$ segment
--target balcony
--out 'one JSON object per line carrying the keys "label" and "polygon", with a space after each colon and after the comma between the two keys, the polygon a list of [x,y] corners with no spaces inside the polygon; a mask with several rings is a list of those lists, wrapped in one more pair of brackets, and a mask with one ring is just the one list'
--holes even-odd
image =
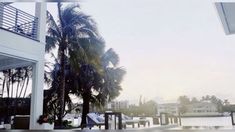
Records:
{"label": "balcony", "polygon": [[3,29],[17,34],[34,40],[37,40],[37,32],[38,22],[38,18],[29,14],[14,7],[9,5],[9,4],[0,3],[0,29]]}

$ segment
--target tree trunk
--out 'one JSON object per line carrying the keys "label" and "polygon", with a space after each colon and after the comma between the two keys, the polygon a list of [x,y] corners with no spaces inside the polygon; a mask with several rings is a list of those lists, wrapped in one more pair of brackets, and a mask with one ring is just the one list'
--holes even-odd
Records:
{"label": "tree trunk", "polygon": [[11,70],[11,98],[13,98],[13,91],[14,87],[13,89],[14,79],[13,74],[13,70]]}
{"label": "tree trunk", "polygon": [[58,123],[59,127],[63,127],[63,123],[62,120],[64,112],[64,102],[65,86],[65,71],[64,73],[65,67],[65,54],[66,44],[67,44],[65,40],[66,40],[66,35],[63,31],[64,25],[63,19],[61,15],[62,15],[61,7],[61,3],[59,1],[57,5],[59,19],[61,26],[62,32],[61,36],[62,34],[62,40],[59,45],[59,49],[58,51],[60,55],[60,66],[61,64],[60,73],[60,80],[59,97],[59,108]]}
{"label": "tree trunk", "polygon": [[20,73],[18,71],[17,78],[17,85],[16,94],[16,98],[18,98],[18,94],[20,83],[20,74],[19,76]]}
{"label": "tree trunk", "polygon": [[81,128],[84,129],[82,128],[86,127],[86,122],[87,124],[86,119],[87,115],[89,112],[89,107],[90,97],[90,93],[88,92],[89,93],[84,93],[82,96],[83,100],[83,104],[82,115]]}
{"label": "tree trunk", "polygon": [[[24,77],[22,82],[21,85],[21,89],[18,97],[20,98],[21,95],[23,91],[25,83],[26,78]],[[24,72],[24,74],[25,74],[25,73]]]}
{"label": "tree trunk", "polygon": [[23,98],[25,98],[28,86],[29,82],[29,76],[25,79],[28,79],[26,81],[26,85],[24,93]]}
{"label": "tree trunk", "polygon": [[4,96],[4,90],[6,81],[6,77],[7,76],[3,75],[4,79],[3,78],[2,91],[2,99]]}
{"label": "tree trunk", "polygon": [[7,97],[10,98],[10,84],[11,80],[10,75],[10,70],[8,70],[8,75],[7,88]]}
{"label": "tree trunk", "polygon": [[64,102],[65,86],[65,71],[64,73],[65,65],[65,51],[63,47],[60,52],[61,52],[60,65],[61,65],[60,74],[60,81],[59,96],[59,110],[58,123],[59,127],[63,127],[63,123],[62,120],[64,112]]}

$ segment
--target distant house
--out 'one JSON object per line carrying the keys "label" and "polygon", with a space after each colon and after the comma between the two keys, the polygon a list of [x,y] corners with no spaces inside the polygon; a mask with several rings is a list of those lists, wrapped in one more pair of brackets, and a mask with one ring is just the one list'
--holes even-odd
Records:
{"label": "distant house", "polygon": [[197,102],[199,103],[194,103],[187,106],[187,110],[186,113],[185,113],[182,115],[189,116],[206,116],[219,115],[218,109],[216,104],[209,102]]}
{"label": "distant house", "polygon": [[157,109],[158,113],[157,111],[157,114],[160,115],[160,113],[166,113],[172,115],[177,116],[179,112],[179,104],[175,103],[167,103],[163,104],[158,104]]}
{"label": "distant house", "polygon": [[113,110],[128,109],[129,107],[129,101],[125,100],[123,101],[113,101],[107,104],[106,108],[109,109]]}

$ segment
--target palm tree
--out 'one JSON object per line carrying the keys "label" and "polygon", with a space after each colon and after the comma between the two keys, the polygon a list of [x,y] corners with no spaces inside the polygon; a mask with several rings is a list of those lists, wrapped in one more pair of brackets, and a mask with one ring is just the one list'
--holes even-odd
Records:
{"label": "palm tree", "polygon": [[[2,78],[3,78],[1,86],[2,86],[1,91],[1,96],[3,100],[3,98],[7,99],[1,102],[5,105],[1,105],[1,109],[5,109],[5,111],[3,112],[6,116],[5,121],[8,122],[9,122],[10,115],[15,115],[16,111],[17,103],[19,100],[16,99],[19,97],[26,97],[27,90],[29,82],[29,80],[32,76],[32,67],[28,66],[29,67],[24,67],[13,69],[9,69],[1,71],[2,73]],[[16,85],[16,90],[15,88]],[[20,94],[19,92],[20,90]],[[13,98],[15,99],[12,99]]]}
{"label": "palm tree", "polygon": [[[29,67],[24,67],[13,69],[4,70],[2,71],[3,75],[2,88],[2,96],[3,98],[5,91],[7,95],[4,96],[8,98],[26,97],[26,93],[28,88],[30,78],[32,78],[32,67],[28,66]],[[14,94],[14,87],[16,83],[16,91]],[[6,86],[6,90],[5,88]]]}
{"label": "palm tree", "polygon": [[[53,69],[49,72],[45,72],[46,74],[45,79],[46,83],[51,83],[49,84],[50,88],[49,89],[44,91],[44,112],[50,114],[55,115],[53,116],[58,116],[59,114],[58,107],[59,109],[58,98],[60,80],[58,79],[60,75],[60,70],[61,66],[57,59],[55,58],[56,63],[53,65]],[[66,57],[65,72],[65,89],[64,100],[65,104],[64,105],[64,110],[66,105],[68,107],[68,111],[67,109],[66,113],[63,113],[62,117],[66,116],[64,115],[73,109],[71,107],[72,103],[72,100],[70,99],[70,95],[73,94],[77,93],[76,88],[77,90],[75,83],[76,78],[76,74],[73,72],[72,72],[69,64],[67,60],[68,60]]]}
{"label": "palm tree", "polygon": [[104,70],[103,79],[104,79],[102,87],[102,91],[99,93],[102,93],[108,101],[110,101],[116,98],[120,93],[120,92],[122,89],[120,84],[121,84],[123,77],[124,76],[126,72],[122,67],[118,67],[119,61],[119,57],[117,53],[111,48],[112,49],[107,50],[103,55],[101,59],[102,59],[102,66]]}
{"label": "palm tree", "polygon": [[111,101],[112,100],[120,94],[121,87],[120,84],[125,73],[125,70],[120,67],[117,67],[117,66],[119,62],[119,58],[117,54],[111,49],[110,49],[104,53],[97,59],[99,63],[92,63],[94,57],[89,58],[88,54],[92,52],[86,51],[84,55],[86,56],[87,60],[86,59],[86,64],[81,64],[78,75],[78,92],[81,96],[83,100],[83,104],[82,119],[81,126],[82,128],[86,126],[86,116],[89,112],[89,109],[90,103],[97,104],[99,105],[97,106],[104,106],[107,101]]}
{"label": "palm tree", "polygon": [[[64,112],[64,108],[67,100],[68,105],[70,100],[68,96],[69,93],[75,94],[83,99],[83,109],[81,126],[86,126],[86,116],[89,111],[89,106],[90,102],[99,102],[102,106],[106,101],[107,99],[110,100],[118,96],[121,89],[120,83],[125,72],[121,67],[117,67],[119,60],[118,55],[111,49],[104,53],[104,40],[100,36],[97,29],[96,24],[92,18],[86,15],[80,11],[79,5],[72,5],[62,8],[62,4],[58,3],[58,12],[59,20],[57,24],[49,12],[47,12],[48,35],[46,37],[46,51],[49,52],[53,49],[57,48],[58,52],[58,61],[54,67],[51,88],[55,91],[54,94],[59,99],[58,103],[56,100],[52,100],[54,104],[59,104],[54,106],[55,109],[59,109],[60,110],[54,113],[58,113],[59,126],[62,126],[62,119]],[[50,99],[47,101],[51,101]]]}
{"label": "palm tree", "polygon": [[[59,126],[62,126],[62,118],[64,113],[65,85],[65,73],[66,61],[65,63],[66,58],[70,58],[74,60],[73,63],[76,63],[76,59],[73,59],[73,56],[77,56],[76,54],[77,52],[83,50],[80,48],[80,44],[90,43],[95,41],[99,41],[100,38],[96,28],[95,23],[91,18],[80,11],[79,5],[70,5],[64,8],[63,9],[61,3],[58,3],[57,8],[58,6],[58,12],[59,20],[57,24],[54,19],[50,13],[48,11],[47,14],[48,34],[46,37],[46,51],[49,52],[53,49],[55,49],[58,45],[58,54],[60,69],[58,78],[60,84],[58,85],[59,89],[58,91],[59,103],[58,108],[59,106],[59,117],[58,115]],[[80,54],[80,52],[77,54],[81,55],[82,51]]]}

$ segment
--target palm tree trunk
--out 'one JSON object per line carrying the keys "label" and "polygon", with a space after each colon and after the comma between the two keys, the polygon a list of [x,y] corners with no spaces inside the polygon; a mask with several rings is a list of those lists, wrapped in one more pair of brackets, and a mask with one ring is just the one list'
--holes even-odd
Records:
{"label": "palm tree trunk", "polygon": [[13,74],[13,70],[11,70],[11,98],[13,98],[13,91],[14,87],[13,89],[14,79]]}
{"label": "palm tree trunk", "polygon": [[[59,127],[63,127],[62,118],[63,118],[64,110],[64,102],[65,86],[65,71],[64,73],[65,67],[65,57],[66,41],[65,42],[66,38],[66,37],[62,30],[62,40],[59,46],[59,50],[58,51],[60,55],[60,63],[61,67],[60,72],[60,80],[59,97],[59,108],[58,123]],[[62,28],[63,30],[64,24],[63,19],[61,15],[62,15],[61,7],[61,3],[59,1],[57,5],[59,19],[61,26],[61,30]]]}
{"label": "palm tree trunk", "polygon": [[21,84],[21,89],[18,97],[20,97],[23,91],[26,79],[24,76],[23,81]]}
{"label": "palm tree trunk", "polygon": [[10,84],[11,80],[10,75],[10,70],[8,70],[8,74],[7,87],[7,97],[10,98]]}
{"label": "palm tree trunk", "polygon": [[63,123],[62,125],[62,120],[64,112],[64,102],[65,86],[65,71],[64,73],[65,65],[65,52],[64,48],[60,48],[62,49],[61,54],[60,62],[61,66],[60,73],[60,81],[59,96],[60,94],[59,99],[59,107],[60,105],[59,110],[58,123],[59,127],[62,127]]}
{"label": "palm tree trunk", "polygon": [[4,90],[6,81],[6,77],[7,76],[3,75],[4,79],[3,79],[2,92],[2,99],[4,96],[4,92],[5,88]]}
{"label": "palm tree trunk", "polygon": [[87,114],[89,113],[89,106],[90,98],[90,94],[91,93],[87,92],[82,95],[83,101],[83,106],[82,109],[83,107],[82,113],[82,117],[81,126],[82,130],[85,126],[86,127],[87,122],[86,121]]}
{"label": "palm tree trunk", "polygon": [[29,76],[25,79],[27,79],[26,83],[26,87],[24,93],[23,98],[25,98],[28,86],[29,82]]}
{"label": "palm tree trunk", "polygon": [[18,97],[18,93],[20,84],[20,78],[18,74],[17,86],[16,93],[16,99]]}

